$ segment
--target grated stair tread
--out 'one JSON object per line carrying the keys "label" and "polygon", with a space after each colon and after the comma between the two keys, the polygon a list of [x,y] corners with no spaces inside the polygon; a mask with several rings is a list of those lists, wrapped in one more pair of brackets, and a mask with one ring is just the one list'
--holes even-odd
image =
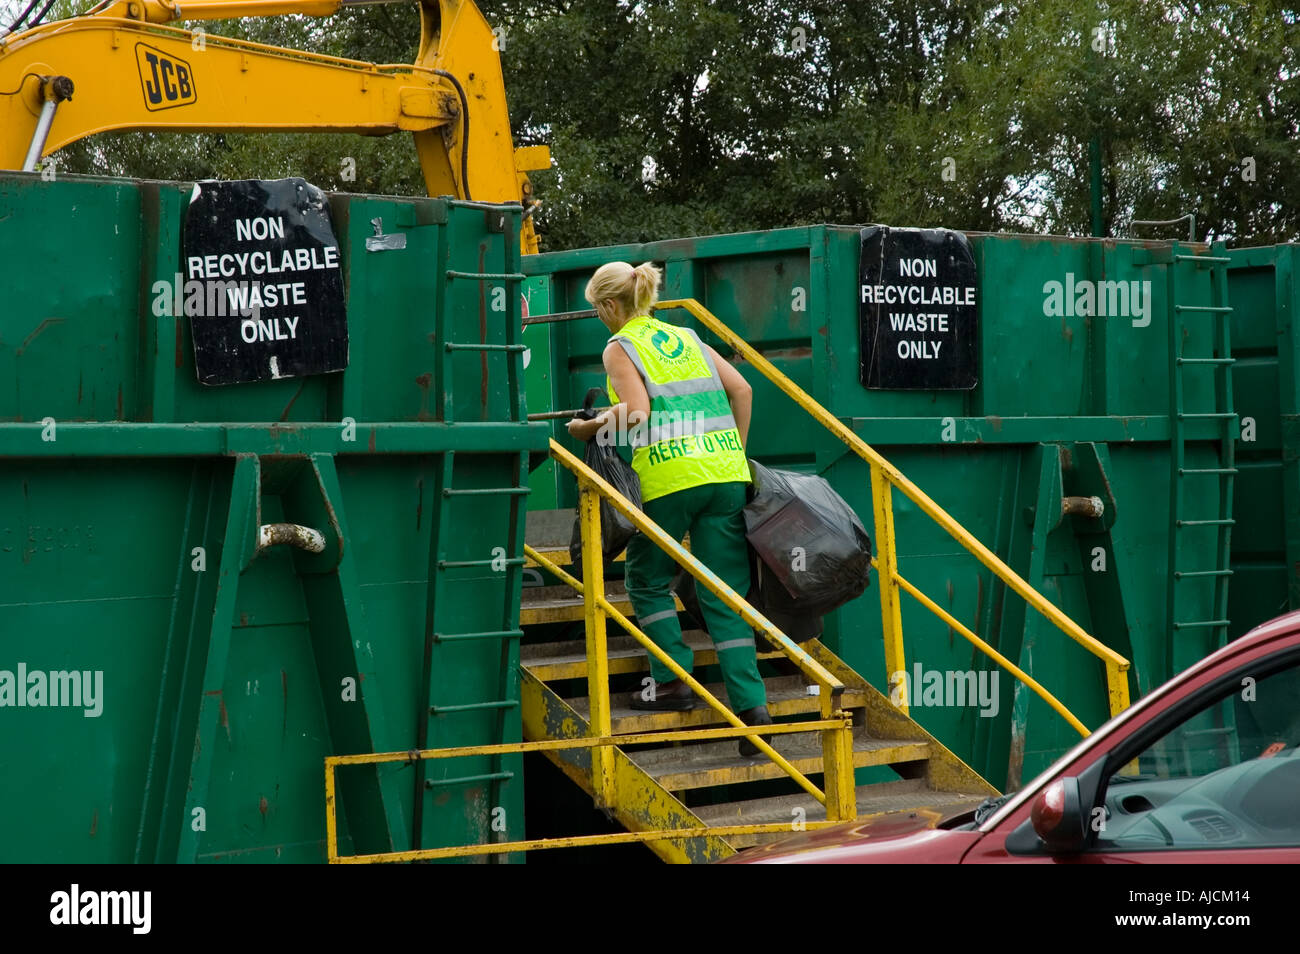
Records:
{"label": "grated stair tread", "polygon": [[[553,563],[560,566],[569,566],[573,563],[569,549],[573,525],[577,515],[575,508],[528,511],[526,518],[525,542]],[[682,543],[686,550],[690,549],[689,534]],[[623,561],[626,553],[620,553],[615,561]],[[535,566],[534,561],[528,560],[528,566]]]}
{"label": "grated stair tread", "polygon": [[[784,771],[765,756],[747,758],[739,755],[737,739],[628,751],[629,757],[649,775],[670,791],[675,791],[787,777]],[[931,754],[930,743],[924,739],[879,739],[869,737],[860,726],[854,733],[853,760],[855,767],[886,765],[926,760]],[[774,748],[804,774],[822,773],[822,743],[819,731],[775,736]]]}
{"label": "grated stair tread", "polygon": [[[586,645],[584,639],[567,641],[525,644],[520,647],[520,664],[543,681],[585,677],[587,672]],[[611,636],[606,637],[610,673],[623,673],[649,670],[649,655],[632,636]],[[696,654],[696,666],[713,665],[718,660],[710,637],[702,630],[684,630],[683,636],[687,644]],[[769,659],[783,656],[779,651],[759,653],[759,659]]]}
{"label": "grated stair tread", "polygon": [[[679,712],[674,711],[660,712],[633,709],[630,704],[631,692],[620,692],[611,698],[611,720],[613,733],[656,731],[705,725],[726,724],[720,715],[701,701],[695,709]],[[819,695],[809,695],[802,675],[767,678],[768,710],[774,718],[800,714],[819,714],[821,701]],[[866,701],[864,693],[846,687],[842,697],[842,706],[846,708],[863,707]],[[566,700],[585,720],[590,718],[589,698],[584,696]],[[705,684],[705,688],[724,703],[728,702],[723,684]]]}
{"label": "grated stair tread", "polygon": [[[578,621],[584,618],[585,607],[583,598],[568,586],[525,588],[522,592],[520,611],[520,623],[525,626],[541,623]],[[635,614],[621,581],[608,581],[606,592],[608,601],[617,609],[635,623]],[[618,623],[610,620],[606,626],[611,631],[622,631]],[[682,608],[681,601],[674,597],[675,606],[680,612]]]}

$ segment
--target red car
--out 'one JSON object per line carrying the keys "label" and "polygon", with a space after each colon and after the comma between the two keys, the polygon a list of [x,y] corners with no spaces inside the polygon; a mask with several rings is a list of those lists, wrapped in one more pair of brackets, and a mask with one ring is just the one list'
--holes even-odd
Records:
{"label": "red car", "polygon": [[1298,863],[1300,855],[1300,611],[1262,625],[1183,672],[1101,727],[1020,791],[948,819],[934,812],[897,813],[810,832],[740,853],[728,861],[736,863],[811,864],[896,863]]}

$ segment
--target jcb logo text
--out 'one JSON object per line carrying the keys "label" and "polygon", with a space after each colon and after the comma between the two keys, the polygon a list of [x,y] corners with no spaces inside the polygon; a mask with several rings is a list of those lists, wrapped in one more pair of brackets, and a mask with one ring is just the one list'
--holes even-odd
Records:
{"label": "jcb logo text", "polygon": [[141,43],[136,45],[137,60],[146,107],[152,111],[190,104],[196,101],[197,95],[193,74],[189,64],[160,50]]}

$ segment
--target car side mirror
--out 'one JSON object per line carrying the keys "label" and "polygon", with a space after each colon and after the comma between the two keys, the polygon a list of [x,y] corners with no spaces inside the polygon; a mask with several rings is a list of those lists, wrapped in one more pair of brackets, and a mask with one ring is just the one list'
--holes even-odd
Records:
{"label": "car side mirror", "polygon": [[1054,853],[1070,853],[1082,850],[1086,845],[1088,834],[1087,818],[1081,802],[1078,778],[1066,777],[1052,782],[1036,797],[1032,805],[1030,819],[1033,831],[1046,849]]}
{"label": "car side mirror", "polygon": [[1008,835],[1005,843],[1007,851],[1014,855],[1068,854],[1083,851],[1088,841],[1087,813],[1083,808],[1079,778],[1065,777],[1052,782],[1033,800],[1029,818]]}

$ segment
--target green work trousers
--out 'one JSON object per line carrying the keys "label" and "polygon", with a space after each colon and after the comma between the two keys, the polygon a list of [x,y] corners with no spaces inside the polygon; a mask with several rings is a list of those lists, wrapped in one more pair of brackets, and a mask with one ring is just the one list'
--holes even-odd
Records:
{"label": "green work trousers", "polygon": [[[749,589],[750,577],[742,511],[746,503],[746,483],[730,482],[701,485],[658,497],[643,504],[644,513],[679,543],[689,530],[692,554],[743,598]],[[684,641],[670,585],[678,564],[645,536],[638,533],[627,546],[625,579],[630,600],[641,629],[685,671],[692,672],[693,651]],[[703,585],[696,586],[704,620],[715,646],[732,710],[739,712],[766,705],[765,687],[758,670],[755,634],[749,625]],[[661,686],[677,677],[653,655],[650,660],[651,676]]]}

